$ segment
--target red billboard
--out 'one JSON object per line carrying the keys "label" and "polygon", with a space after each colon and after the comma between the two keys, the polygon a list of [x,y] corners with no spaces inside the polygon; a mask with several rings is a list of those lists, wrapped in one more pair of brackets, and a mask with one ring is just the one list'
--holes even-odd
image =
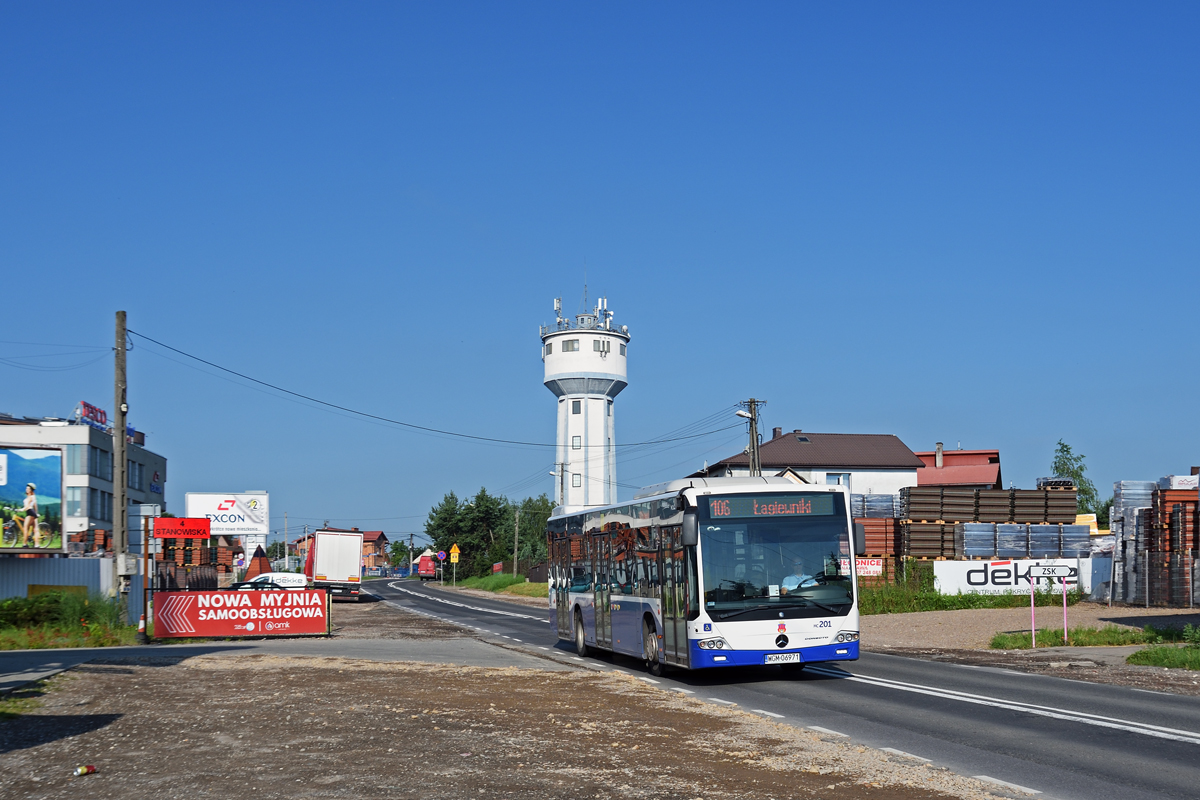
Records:
{"label": "red billboard", "polygon": [[168,538],[209,539],[211,534],[211,521],[206,518],[179,518],[159,517],[154,519],[154,538]]}
{"label": "red billboard", "polygon": [[272,590],[226,591],[178,591],[154,593],[154,638],[267,636],[315,634],[324,634],[328,632],[327,597],[325,590]]}

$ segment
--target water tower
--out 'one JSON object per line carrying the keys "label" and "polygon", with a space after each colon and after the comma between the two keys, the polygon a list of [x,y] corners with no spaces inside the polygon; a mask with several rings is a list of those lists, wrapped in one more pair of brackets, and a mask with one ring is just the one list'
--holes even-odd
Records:
{"label": "water tower", "polygon": [[562,317],[561,298],[554,301],[556,324],[540,328],[545,385],[557,396],[556,504],[570,510],[616,503],[616,477],[614,399],[627,385],[626,354],[629,337],[627,326],[614,327],[606,298],[600,298],[592,312],[578,314],[573,322]]}

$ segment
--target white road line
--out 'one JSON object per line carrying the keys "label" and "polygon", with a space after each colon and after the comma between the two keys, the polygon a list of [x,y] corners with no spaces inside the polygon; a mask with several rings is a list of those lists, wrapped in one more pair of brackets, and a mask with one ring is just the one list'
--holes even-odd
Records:
{"label": "white road line", "polygon": [[779,719],[784,718],[784,715],[779,714],[760,709],[751,709],[752,712],[764,715],[772,718]]}
{"label": "white road line", "polygon": [[521,642],[523,641],[514,637],[511,639],[516,642]]}
{"label": "white road line", "polygon": [[422,594],[401,586],[397,586],[395,582],[390,582],[388,586],[399,591],[424,599],[431,600],[451,606],[486,613],[510,617],[529,619],[545,622],[547,618],[512,612],[478,607],[438,597]]}
{"label": "white road line", "polygon": [[732,706],[736,706],[737,703],[721,699],[720,698],[710,697],[709,700],[716,703],[726,705]]}
{"label": "white road line", "polygon": [[975,779],[1002,786],[1019,791],[1031,794],[1041,794],[1041,791],[997,779],[983,775],[973,776]]}
{"label": "white road line", "polygon": [[890,753],[896,755],[914,759],[925,762],[929,762],[932,760],[930,759],[922,757],[893,748],[883,747],[881,751]]}
{"label": "white road line", "polygon": [[695,694],[694,690],[690,690],[676,687],[672,687],[671,691],[675,691],[684,694],[689,694],[687,695]]}
{"label": "white road line", "polygon": [[501,637],[506,639],[510,639],[512,638],[506,635],[501,635]]}
{"label": "white road line", "polygon": [[810,667],[809,671],[817,674],[875,685],[882,687],[990,707],[1023,712],[1038,716],[1142,734],[1148,736],[1200,745],[1200,733],[1191,731],[1171,728],[1070,710],[999,699],[952,690],[938,689],[887,679],[857,675],[821,667]]}
{"label": "white road line", "polygon": [[807,726],[812,730],[829,735],[847,738],[850,737],[846,734],[842,733],[818,726]]}
{"label": "white road line", "polygon": [[662,681],[655,680],[647,677],[639,676],[638,675],[638,679],[646,682],[652,684],[660,684]]}
{"label": "white road line", "polygon": [[550,649],[550,648],[542,646],[539,646],[539,649],[546,651],[549,651]]}
{"label": "white road line", "polygon": [[581,657],[577,656],[572,656],[573,659],[578,661],[582,661],[583,660]]}

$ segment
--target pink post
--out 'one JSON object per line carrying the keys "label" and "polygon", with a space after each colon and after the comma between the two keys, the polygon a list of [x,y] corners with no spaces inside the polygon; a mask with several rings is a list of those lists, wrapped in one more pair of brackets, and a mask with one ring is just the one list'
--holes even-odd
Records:
{"label": "pink post", "polygon": [[1069,645],[1067,622],[1067,601],[1066,597],[1067,587],[1066,577],[1062,577],[1062,582],[1063,619],[1064,625],[1064,644]]}
{"label": "pink post", "polygon": [[1029,577],[1031,589],[1031,632],[1032,648],[1036,650],[1036,630],[1035,607],[1035,584],[1031,568]]}

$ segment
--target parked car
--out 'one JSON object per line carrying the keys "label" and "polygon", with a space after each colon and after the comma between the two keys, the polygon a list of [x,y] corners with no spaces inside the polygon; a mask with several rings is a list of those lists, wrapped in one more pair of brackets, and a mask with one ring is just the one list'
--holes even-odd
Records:
{"label": "parked car", "polygon": [[238,582],[228,588],[234,590],[302,590],[307,588],[307,578],[304,574],[275,572],[262,574],[249,581]]}

